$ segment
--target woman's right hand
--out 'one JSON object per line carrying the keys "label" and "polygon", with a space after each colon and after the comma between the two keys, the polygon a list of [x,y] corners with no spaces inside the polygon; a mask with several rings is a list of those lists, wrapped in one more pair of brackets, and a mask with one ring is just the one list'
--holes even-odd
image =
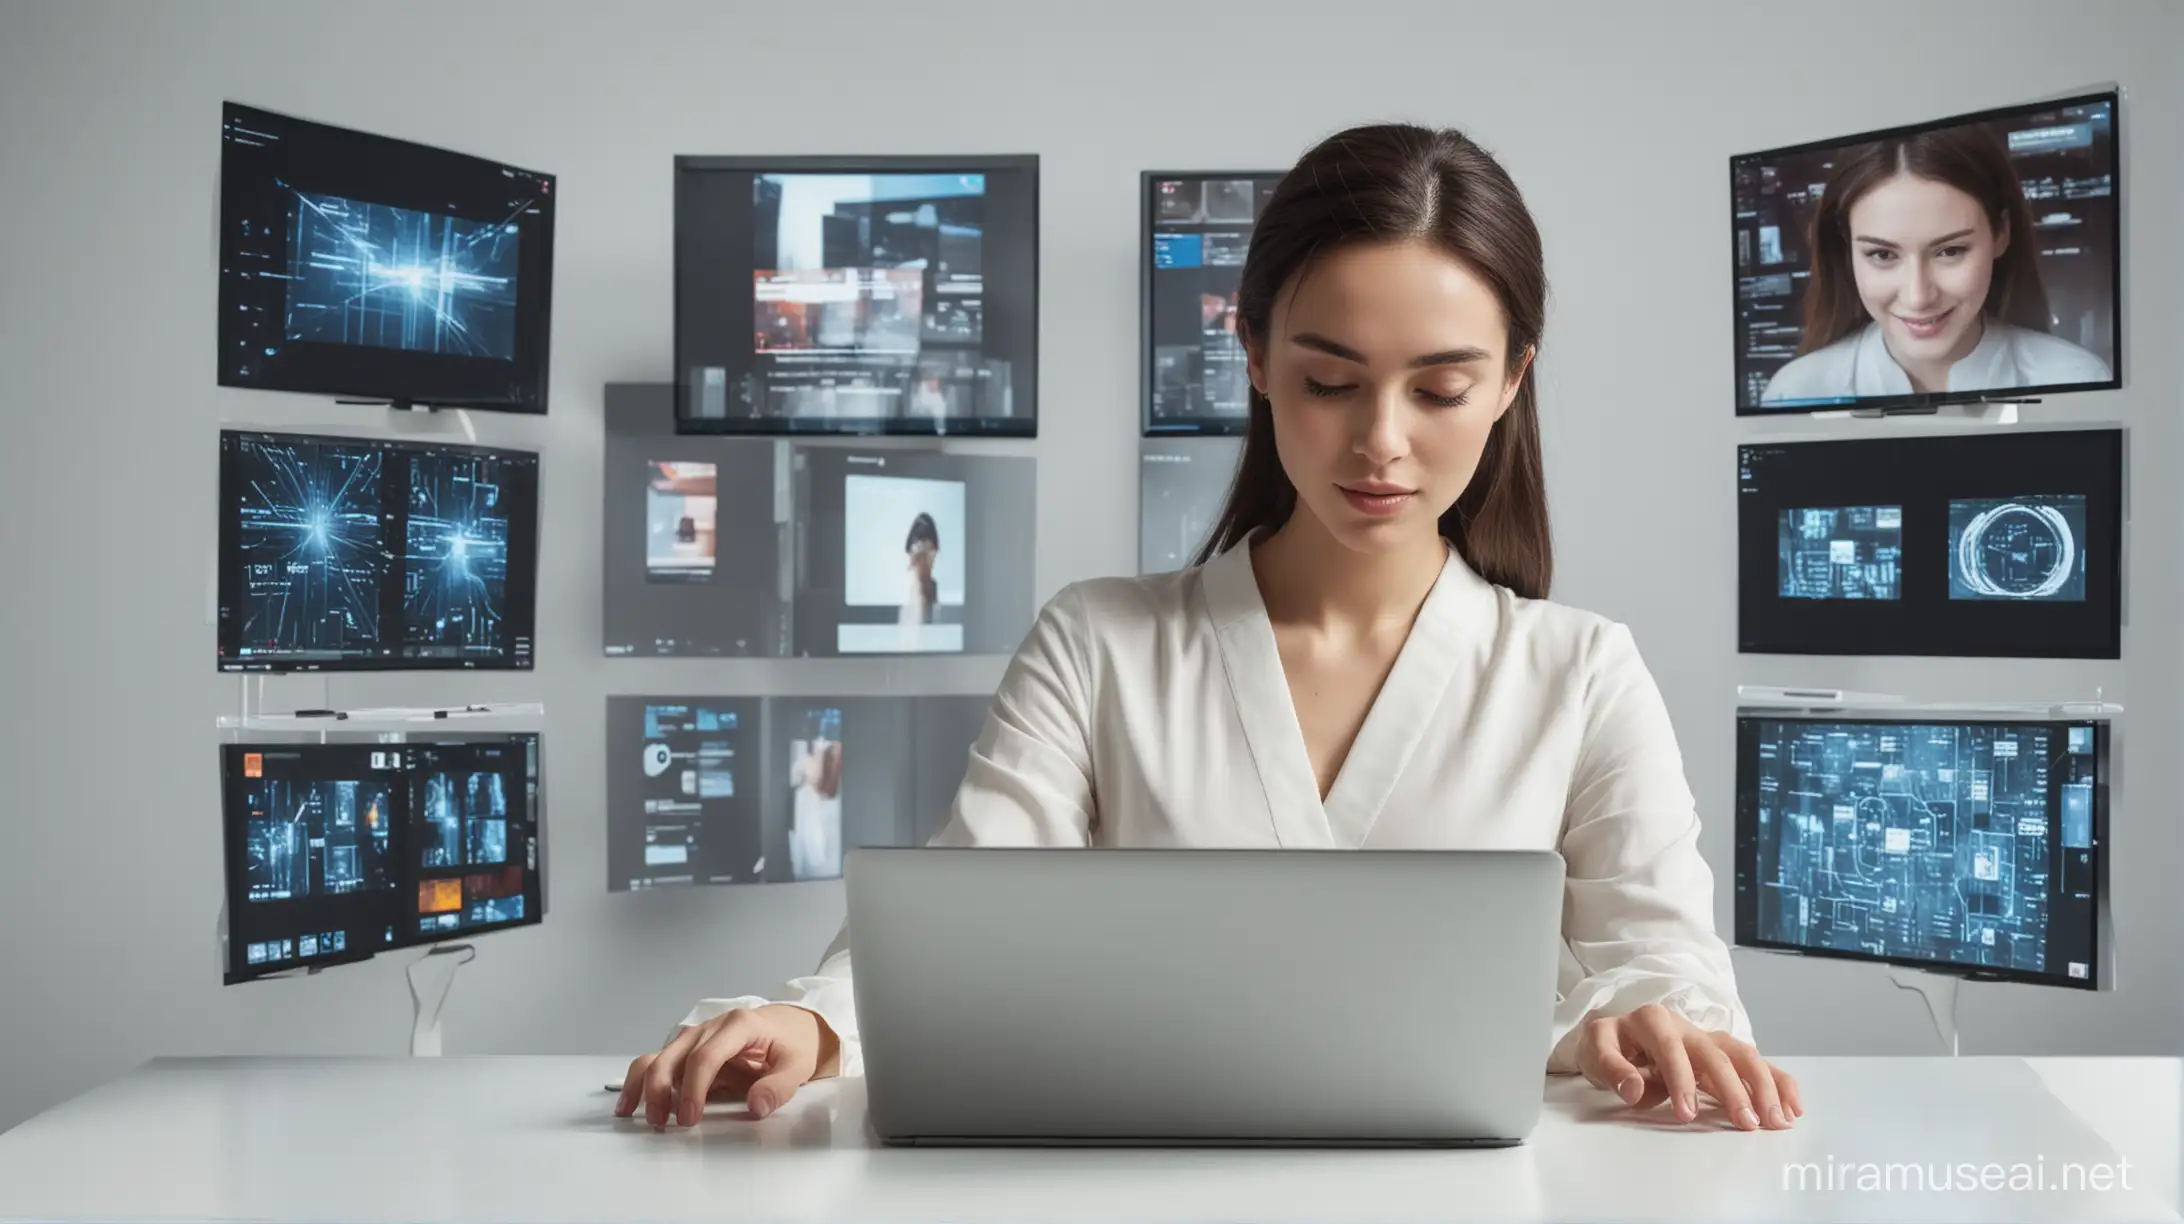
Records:
{"label": "woman's right hand", "polygon": [[632,1117],[641,1104],[653,1129],[663,1131],[671,1118],[685,1128],[697,1124],[709,1099],[745,1097],[752,1118],[763,1118],[790,1100],[801,1086],[811,1080],[839,1073],[839,1039],[814,1011],[790,1004],[772,1004],[753,1009],[734,1009],[697,1025],[686,1026],[658,1052],[637,1057],[629,1068],[615,1111],[616,1116]]}

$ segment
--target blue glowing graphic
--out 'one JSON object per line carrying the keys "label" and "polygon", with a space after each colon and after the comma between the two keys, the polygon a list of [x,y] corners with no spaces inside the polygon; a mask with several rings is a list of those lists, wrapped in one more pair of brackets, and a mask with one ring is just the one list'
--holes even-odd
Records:
{"label": "blue glowing graphic", "polygon": [[420,863],[425,868],[459,867],[469,865],[498,865],[507,862],[507,796],[502,774],[479,772],[464,774],[436,772],[425,777],[420,793],[422,797]]}
{"label": "blue glowing graphic", "polygon": [[1951,599],[2081,602],[2086,598],[2086,498],[2082,495],[2063,495],[1950,501],[1950,595]]}
{"label": "blue glowing graphic", "polygon": [[503,496],[504,462],[472,454],[419,454],[410,458],[410,487],[403,575],[404,648],[411,655],[500,659],[510,651],[504,621],[508,580],[509,511]]}
{"label": "blue glowing graphic", "polygon": [[2052,878],[2064,872],[2057,847],[2090,842],[2090,784],[2065,783],[2062,838],[2050,837],[2049,770],[2075,775],[2048,725],[1972,724],[1896,725],[1760,721],[1756,738],[1756,879],[1760,887],[1756,935],[1764,942],[1908,960],[2048,972],[2051,897],[2063,891]]}
{"label": "blue glowing graphic", "polygon": [[247,899],[252,902],[282,901],[383,890],[394,886],[389,845],[391,814],[387,787],[375,781],[262,779],[253,784],[246,798],[250,813],[245,832]]}
{"label": "blue glowing graphic", "polygon": [[519,225],[527,204],[498,221],[481,221],[373,203],[342,196],[295,191],[284,321],[284,338],[510,361],[515,352]]}
{"label": "blue glowing graphic", "polygon": [[240,448],[241,484],[238,545],[242,569],[242,622],[238,646],[243,655],[330,656],[368,652],[378,645],[382,535],[380,512],[381,453],[375,446],[346,447],[285,440],[247,443]]}
{"label": "blue glowing graphic", "polygon": [[1778,594],[1785,598],[1894,600],[1900,598],[1902,526],[1901,506],[1856,506],[1852,507],[1787,509],[1778,514]]}

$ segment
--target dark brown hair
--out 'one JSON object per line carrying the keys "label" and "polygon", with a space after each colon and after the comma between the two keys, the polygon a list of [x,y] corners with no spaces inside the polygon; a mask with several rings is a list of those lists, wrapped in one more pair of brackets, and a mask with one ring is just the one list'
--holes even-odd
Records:
{"label": "dark brown hair", "polygon": [[1804,328],[1798,355],[1814,352],[1852,333],[1870,321],[1856,286],[1849,216],[1856,201],[1900,172],[1960,189],[1978,203],[1995,233],[2007,231],[2008,249],[1996,260],[1983,309],[1983,314],[2029,330],[2051,332],[2050,308],[2038,268],[2037,247],[2030,210],[2001,138],[1985,124],[1971,124],[1867,143],[1845,151],[1832,170],[1811,223],[1812,276],[1804,298]]}
{"label": "dark brown hair", "polygon": [[[1315,257],[1350,244],[1412,239],[1425,241],[1459,261],[1488,284],[1499,301],[1507,327],[1506,372],[1516,370],[1529,349],[1535,357],[1543,329],[1547,289],[1541,240],[1519,191],[1496,159],[1457,130],[1391,124],[1355,128],[1330,137],[1308,152],[1275,188],[1250,237],[1237,302],[1239,338],[1267,344],[1276,295]],[[1511,405],[1492,429],[1471,482],[1438,525],[1474,572],[1527,598],[1545,598],[1552,579],[1552,550],[1537,417],[1535,359]],[[1195,563],[1202,564],[1261,531],[1280,527],[1296,509],[1297,495],[1278,459],[1269,400],[1252,387],[1243,453],[1225,506]]]}

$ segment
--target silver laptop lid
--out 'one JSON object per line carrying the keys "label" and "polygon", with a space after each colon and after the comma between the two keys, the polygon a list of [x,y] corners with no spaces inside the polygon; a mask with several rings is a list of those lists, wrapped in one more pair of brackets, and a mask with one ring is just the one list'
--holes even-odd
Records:
{"label": "silver laptop lid", "polygon": [[934,848],[852,850],[846,864],[854,990],[865,1059],[869,1115],[880,1138],[890,1142],[1513,1143],[1529,1132],[1539,1113],[1554,1001],[1564,863],[1551,851],[1354,851]]}

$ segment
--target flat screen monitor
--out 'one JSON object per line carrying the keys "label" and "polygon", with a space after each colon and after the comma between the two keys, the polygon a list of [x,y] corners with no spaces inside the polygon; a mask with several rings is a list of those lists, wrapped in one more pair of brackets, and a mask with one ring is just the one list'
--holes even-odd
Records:
{"label": "flat screen monitor", "polygon": [[533,664],[538,534],[538,453],[428,442],[226,430],[221,435],[217,653],[221,671],[529,669]]}
{"label": "flat screen monitor", "polygon": [[1249,386],[1244,352],[1237,338],[1237,293],[1245,255],[1254,224],[1284,173],[1277,171],[1180,172],[1148,171],[1142,175],[1142,361],[1143,429],[1146,436],[1195,434],[1242,435],[1247,419]]}
{"label": "flat screen monitor", "polygon": [[227,103],[222,130],[218,378],[226,386],[358,397],[395,403],[543,413],[547,408],[556,176],[459,153]]}
{"label": "flat screen monitor", "polygon": [[537,923],[545,917],[538,733],[419,737],[403,743],[242,743],[221,745],[228,922],[226,983],[370,958],[376,953]]}
{"label": "flat screen monitor", "polygon": [[1147,438],[1141,441],[1140,530],[1140,574],[1169,573],[1192,566],[1219,518],[1241,458],[1243,439],[1232,437]]}
{"label": "flat screen monitor", "polygon": [[957,454],[929,442],[865,443],[676,434],[671,387],[612,383],[607,391],[603,645],[608,656],[756,657],[1012,653],[1034,619],[1035,461],[1028,457]]}
{"label": "flat screen monitor", "polygon": [[2107,724],[2101,721],[1935,721],[1746,713],[1738,719],[1736,842],[1736,939],[1743,946],[1919,967],[1966,975],[2088,989],[2101,987],[2100,930],[2108,817]]}
{"label": "flat screen monitor", "polygon": [[1902,409],[2122,386],[2122,318],[2118,94],[2109,92],[2028,104],[1732,157],[1736,410],[1742,415],[1852,408]]}
{"label": "flat screen monitor", "polygon": [[679,425],[684,432],[736,434],[960,434],[1034,437],[1037,427],[1038,160],[1035,156],[753,157],[680,156],[675,171],[675,338]]}
{"label": "flat screen monitor", "polygon": [[2124,430],[2109,428],[1743,444],[1739,449],[1739,643],[1743,653],[2119,658],[2121,649]]}
{"label": "flat screen monitor", "polygon": [[612,892],[683,886],[802,882],[841,878],[844,852],[851,847],[922,845],[943,828],[966,768],[969,750],[983,727],[989,699],[976,696],[743,697],[619,696],[608,698],[608,886]]}

